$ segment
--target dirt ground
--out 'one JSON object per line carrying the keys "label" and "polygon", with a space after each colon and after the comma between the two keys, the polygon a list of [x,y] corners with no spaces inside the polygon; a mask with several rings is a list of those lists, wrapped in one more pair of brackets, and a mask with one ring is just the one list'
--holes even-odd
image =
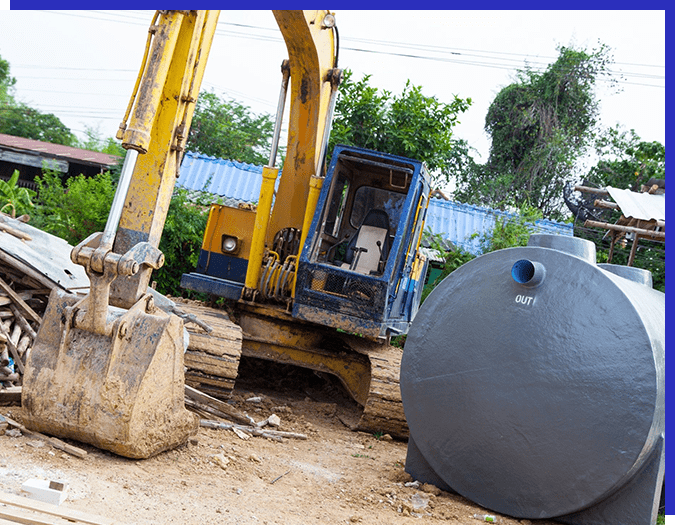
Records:
{"label": "dirt ground", "polygon": [[[0,436],[0,492],[22,495],[21,486],[27,479],[36,478],[67,482],[69,496],[61,506],[120,520],[123,524],[265,524],[292,525],[352,523],[371,524],[441,523],[473,525],[479,522],[475,515],[494,514],[497,522],[506,525],[555,525],[551,520],[519,520],[492,513],[458,495],[440,491],[434,486],[416,486],[404,470],[406,443],[382,436],[350,431],[344,423],[354,416],[355,406],[332,379],[299,369],[279,370],[254,360],[244,364],[242,359],[239,378],[230,402],[259,422],[275,412],[281,419],[280,430],[307,434],[307,440],[289,439],[279,442],[260,437],[243,440],[230,430],[200,429],[198,435],[185,445],[146,460],[129,460],[78,442],[70,442],[88,451],[86,459],[71,456],[29,436]],[[21,421],[21,407],[0,407],[0,413]]]}

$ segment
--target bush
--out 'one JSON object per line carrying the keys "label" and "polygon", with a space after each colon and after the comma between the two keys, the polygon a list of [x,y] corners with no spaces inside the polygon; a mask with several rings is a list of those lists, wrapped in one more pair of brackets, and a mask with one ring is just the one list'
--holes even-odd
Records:
{"label": "bush", "polygon": [[13,173],[8,182],[0,179],[0,212],[6,213],[14,217],[28,212],[32,210],[34,206],[32,200],[35,196],[36,192],[32,190],[18,186],[18,181],[20,173],[17,169]]}
{"label": "bush", "polygon": [[530,236],[533,231],[533,225],[535,221],[542,218],[543,216],[541,211],[525,204],[521,206],[516,215],[512,217],[497,218],[493,229],[485,233],[478,237],[480,242],[481,253],[486,253],[512,247],[522,246],[526,246]]}
{"label": "bush", "polygon": [[[64,239],[74,246],[92,233],[104,230],[115,193],[114,175],[107,172],[88,179],[82,175],[65,180],[65,185],[57,172],[45,169],[42,176],[35,179],[39,189],[39,199],[32,222],[34,226]],[[159,247],[165,256],[165,265],[152,275],[157,284],[157,289],[161,294],[177,296],[192,294],[180,289],[181,274],[192,272],[196,267],[208,216],[209,200],[205,197],[194,202],[188,199],[188,192],[183,189],[176,189],[172,197]]]}
{"label": "bush", "polygon": [[191,295],[190,293],[179,288],[182,274],[192,272],[196,268],[208,217],[209,203],[205,198],[193,202],[188,197],[188,192],[183,189],[176,189],[170,204],[166,221],[159,247],[165,256],[165,265],[153,273],[153,280],[157,282],[156,290],[163,294],[175,296]]}
{"label": "bush", "polygon": [[38,204],[33,225],[41,229],[66,240],[72,245],[76,245],[92,233],[103,231],[105,226],[114,195],[115,189],[111,176],[108,172],[88,178],[81,174],[65,181],[65,188],[61,178],[57,172],[50,170],[43,170],[43,175],[35,179],[38,186]]}

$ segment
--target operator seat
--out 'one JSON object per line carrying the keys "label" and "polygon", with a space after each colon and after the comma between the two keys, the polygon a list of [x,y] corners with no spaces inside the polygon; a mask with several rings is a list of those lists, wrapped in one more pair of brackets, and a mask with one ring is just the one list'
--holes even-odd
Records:
{"label": "operator seat", "polygon": [[390,247],[390,231],[388,214],[382,209],[371,209],[367,214],[356,232],[348,243],[342,267],[365,274],[380,273],[380,264],[387,260]]}

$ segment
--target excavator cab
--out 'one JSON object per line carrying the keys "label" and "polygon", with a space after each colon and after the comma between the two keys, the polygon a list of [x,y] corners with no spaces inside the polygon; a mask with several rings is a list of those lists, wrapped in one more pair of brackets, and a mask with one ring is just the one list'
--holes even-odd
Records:
{"label": "excavator cab", "polygon": [[417,254],[428,202],[429,184],[425,167],[420,161],[363,149],[339,145],[335,149],[317,205],[317,209],[298,266],[293,315],[297,318],[346,330],[373,339],[380,339],[406,332],[416,312],[426,270],[426,261]]}
{"label": "excavator cab", "polygon": [[[393,335],[405,334],[417,311],[426,272],[426,260],[418,252],[430,191],[428,176],[424,164],[416,160],[351,146],[337,145],[334,150],[303,245],[299,246],[297,233],[288,241],[287,229],[277,232],[268,248],[254,301],[258,303],[281,304],[297,319],[382,341]],[[245,238],[240,231],[244,216],[251,215],[248,223],[252,224],[254,214],[249,211],[213,205],[204,238],[204,243],[196,271],[183,276],[182,287],[250,304],[244,296],[248,262],[245,242],[231,244],[242,247],[239,253],[228,253],[228,240]],[[294,298],[290,296],[295,272]],[[297,265],[284,262],[298,258]],[[278,293],[288,287],[288,294]]]}

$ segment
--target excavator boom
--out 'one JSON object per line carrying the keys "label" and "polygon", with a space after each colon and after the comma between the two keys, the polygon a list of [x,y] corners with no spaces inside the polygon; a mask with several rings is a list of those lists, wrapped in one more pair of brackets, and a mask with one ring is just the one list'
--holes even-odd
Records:
{"label": "excavator boom", "polygon": [[[83,441],[128,457],[147,457],[186,441],[197,428],[197,418],[184,407],[183,353],[187,345],[182,318],[155,307],[148,286],[152,270],[160,267],[165,260],[158,247],[218,18],[218,11],[161,11],[156,13],[149,28],[148,44],[133,95],[117,136],[128,151],[116,195],[104,232],[91,235],[71,251],[71,259],[85,267],[91,283],[90,293],[84,297],[54,292],[27,365],[22,396],[28,428]],[[307,70],[292,80],[299,104],[291,104],[292,119],[304,119],[291,131],[298,173],[283,194],[301,207],[308,196],[296,177],[306,176],[304,166],[311,166],[310,176],[316,174],[325,130],[324,122],[329,111],[330,82],[323,79],[333,66],[332,31],[324,22],[331,19],[327,12],[276,12],[275,16],[289,46],[291,67]],[[327,54],[315,48],[328,48],[329,60],[322,59]],[[301,225],[303,213],[292,223]]]}
{"label": "excavator boom", "polygon": [[[157,11],[150,25],[145,55],[118,137],[128,152],[105,230],[88,237],[72,250],[71,259],[84,267],[90,280],[90,293],[83,297],[54,291],[26,367],[22,398],[28,428],[86,442],[127,457],[145,458],[184,442],[198,429],[196,416],[184,408],[185,381],[212,393],[225,383],[225,396],[232,387],[241,355],[290,363],[337,375],[364,411],[358,428],[403,436],[407,431],[398,388],[399,350],[387,345],[390,335],[406,332],[417,309],[426,266],[418,251],[430,189],[425,167],[420,161],[352,147],[337,146],[328,169],[324,169],[330,125],[342,72],[337,66],[337,32],[334,15],[327,11],[273,11],[289,53],[282,66],[282,90],[269,165],[264,167],[260,198],[255,211],[217,206],[211,208],[197,272],[183,276],[182,286],[232,299],[239,326],[217,310],[167,304],[147,290],[152,271],[162,266],[165,258],[158,248],[218,19],[217,11]],[[288,141],[283,171],[274,165],[289,78],[290,90]],[[183,322],[197,315],[216,328],[212,334]]]}

